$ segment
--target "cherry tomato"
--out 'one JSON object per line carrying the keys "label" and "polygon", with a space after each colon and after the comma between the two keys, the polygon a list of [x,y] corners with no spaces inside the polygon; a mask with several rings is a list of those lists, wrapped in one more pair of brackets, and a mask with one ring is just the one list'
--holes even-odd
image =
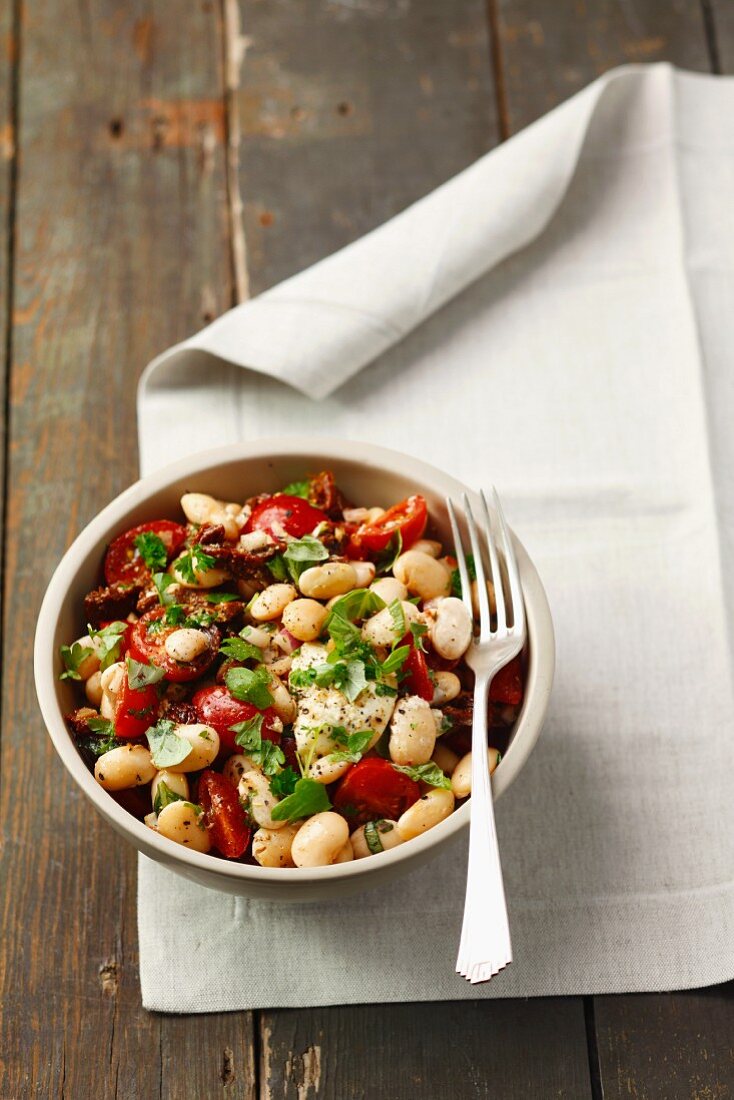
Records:
{"label": "cherry tomato", "polygon": [[130,688],[127,669],[116,702],[113,723],[116,736],[121,739],[136,739],[142,737],[147,729],[155,724],[159,707],[159,699],[155,684],[139,689]]}
{"label": "cherry tomato", "polygon": [[434,690],[434,685],[429,672],[428,666],[424,652],[415,645],[415,641],[411,633],[407,633],[400,642],[401,646],[410,645],[411,649],[402,669],[404,675],[403,682],[411,695],[416,695],[429,702],[433,700]]}
{"label": "cherry tomato", "polygon": [[352,822],[358,824],[382,818],[395,820],[421,797],[418,783],[396,770],[390,762],[379,757],[370,757],[363,759],[349,770],[339,784],[333,799],[334,807]]}
{"label": "cherry tomato", "polygon": [[264,530],[277,536],[279,531],[273,531],[273,525],[277,525],[294,538],[300,538],[312,532],[317,525],[329,519],[324,512],[314,507],[302,498],[279,493],[268,499],[254,509],[244,528],[245,533],[257,530]]}
{"label": "cherry tomato", "polygon": [[402,538],[402,549],[407,550],[423,535],[427,522],[427,507],[425,499],[419,495],[414,495],[391,507],[378,519],[372,523],[360,525],[356,532],[352,534],[350,542],[351,549],[363,553],[377,554],[384,551],[395,534],[399,531]]}
{"label": "cherry tomato", "polygon": [[523,688],[521,660],[519,656],[511,661],[498,672],[491,682],[489,696],[490,701],[506,705],[517,705],[521,703],[523,698]]}
{"label": "cherry tomato", "polygon": [[235,699],[224,685],[214,685],[202,688],[194,694],[192,701],[198,712],[202,722],[214,728],[219,735],[221,751],[228,755],[241,751],[235,740],[236,734],[229,727],[249,720],[259,713],[263,714],[262,737],[278,744],[281,738],[277,716],[271,707],[261,712],[253,704]]}
{"label": "cherry tomato", "polygon": [[221,774],[209,769],[204,771],[200,777],[198,787],[198,800],[204,811],[206,825],[213,845],[225,858],[239,858],[245,853],[250,840],[251,830],[247,822],[235,789]]}
{"label": "cherry tomato", "polygon": [[135,545],[135,538],[145,532],[150,532],[158,536],[165,544],[169,561],[186,539],[186,528],[180,524],[167,520],[159,520],[145,523],[132,528],[117,537],[109,546],[104,560],[104,573],[107,584],[121,583],[136,584],[146,581],[151,574]]}
{"label": "cherry tomato", "polygon": [[198,628],[208,635],[210,642],[209,648],[192,661],[183,663],[172,658],[165,649],[165,641],[179,627],[173,626],[157,625],[165,613],[165,609],[161,607],[146,613],[134,625],[129,637],[128,650],[131,657],[140,662],[154,665],[165,670],[165,679],[172,682],[186,682],[200,677],[212,664],[217,654],[221,635],[216,626],[212,625]]}

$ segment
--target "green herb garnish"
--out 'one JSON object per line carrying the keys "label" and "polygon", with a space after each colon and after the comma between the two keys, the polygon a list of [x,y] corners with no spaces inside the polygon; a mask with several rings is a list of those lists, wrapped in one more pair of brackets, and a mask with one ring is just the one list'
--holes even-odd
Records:
{"label": "green herb garnish", "polygon": [[405,774],[415,781],[421,781],[431,786],[446,789],[451,789],[451,781],[437,764],[433,762],[412,767],[410,766],[401,766],[393,763],[393,766],[396,770]]}
{"label": "green herb garnish", "polygon": [[152,763],[159,769],[170,767],[179,764],[188,757],[192,750],[192,746],[188,740],[175,733],[176,726],[174,722],[163,718],[145,732],[150,747]]}
{"label": "green herb garnish", "polygon": [[296,582],[305,570],[327,559],[329,555],[327,548],[316,538],[310,535],[306,535],[301,538],[290,542],[282,555],[291,578]]}
{"label": "green herb garnish", "polygon": [[287,766],[270,777],[270,788],[271,792],[276,798],[283,799],[292,794],[295,790],[299,777],[291,766]]}
{"label": "green herb garnish", "polygon": [[277,804],[271,811],[271,816],[274,820],[283,821],[289,821],[313,815],[330,809],[331,805],[324,785],[314,780],[306,778],[301,778],[296,781],[293,792]]}
{"label": "green herb garnish", "polygon": [[126,660],[128,675],[128,681],[129,687],[133,690],[140,690],[157,683],[162,680],[165,674],[165,670],[152,664],[146,664],[139,662],[128,656]]}
{"label": "green herb garnish", "polygon": [[261,662],[263,654],[260,648],[240,637],[228,637],[223,640],[220,646],[220,652],[229,658],[237,661],[244,662],[251,659]]}
{"label": "green herb garnish", "polygon": [[240,667],[231,669],[227,672],[225,679],[226,686],[232,695],[237,699],[251,703],[260,710],[264,710],[272,705],[273,699],[268,687],[270,680],[270,675],[265,667],[261,666],[254,670]]}
{"label": "green herb garnish", "polygon": [[294,481],[288,485],[282,490],[282,494],[300,497],[307,500],[309,496],[310,484],[309,480]]}
{"label": "green herb garnish", "polygon": [[94,655],[94,651],[93,647],[83,645],[77,641],[70,646],[62,645],[60,648],[60,654],[66,669],[60,675],[59,680],[70,679],[81,681],[79,669],[86,659]]}
{"label": "green herb garnish", "polygon": [[115,621],[96,631],[88,624],[89,637],[94,641],[94,648],[100,660],[100,668],[102,672],[112,664],[119,660],[123,638],[129,624],[122,621]]}
{"label": "green herb garnish", "polygon": [[175,792],[161,779],[156,788],[156,793],[154,801],[154,810],[157,815],[168,805],[177,801],[185,801],[184,797]]}
{"label": "green herb garnish", "polygon": [[193,547],[176,560],[174,564],[174,569],[185,582],[194,585],[198,584],[197,573],[205,573],[216,566],[216,559],[205,551],[198,545]]}
{"label": "green herb garnish", "polygon": [[152,531],[145,531],[136,536],[133,541],[135,546],[146,565],[152,572],[161,572],[165,570],[167,564],[168,552],[165,544],[161,538]]}

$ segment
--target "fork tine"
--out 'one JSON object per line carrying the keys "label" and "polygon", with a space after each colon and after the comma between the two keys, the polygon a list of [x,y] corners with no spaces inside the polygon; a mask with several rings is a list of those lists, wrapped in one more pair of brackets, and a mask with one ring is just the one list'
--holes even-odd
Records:
{"label": "fork tine", "polygon": [[516,634],[523,635],[525,630],[525,615],[524,604],[519,576],[519,571],[512,541],[497,491],[493,486],[493,501],[499,523],[503,552],[506,564],[512,604],[513,618],[513,629]]}
{"label": "fork tine", "polygon": [[484,492],[482,489],[480,496],[483,508],[486,532],[494,590],[498,630],[505,630],[507,623],[506,607],[502,576],[494,533]]}
{"label": "fork tine", "polygon": [[471,591],[463,544],[456,517],[453,503],[451,499],[447,498],[446,503],[456,552],[457,562],[461,583],[462,599],[473,620],[473,611],[471,599]]}
{"label": "fork tine", "polygon": [[[480,642],[488,640],[491,633],[491,627],[490,608],[481,546],[478,531],[471,508],[468,496],[463,494],[463,504],[466,515],[475,567],[478,592],[478,599],[480,614]],[[490,564],[494,567],[492,562],[490,557]]]}

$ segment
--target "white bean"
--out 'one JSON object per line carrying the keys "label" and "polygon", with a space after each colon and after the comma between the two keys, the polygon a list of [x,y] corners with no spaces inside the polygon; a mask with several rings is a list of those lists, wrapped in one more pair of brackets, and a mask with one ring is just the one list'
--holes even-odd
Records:
{"label": "white bean", "polygon": [[240,535],[239,543],[240,549],[250,552],[254,552],[261,550],[270,545],[273,541],[268,532],[261,530],[257,530]]}
{"label": "white bean", "polygon": [[201,630],[193,628],[182,628],[173,631],[164,641],[164,649],[171,658],[181,663],[191,663],[210,648],[210,639],[208,634]]}
{"label": "white bean", "polygon": [[125,674],[125,666],[123,662],[115,662],[102,672],[100,678],[100,685],[102,692],[100,707],[101,716],[109,720],[114,720],[117,698],[122,686]]}
{"label": "white bean", "polygon": [[324,606],[316,600],[305,598],[299,598],[294,600],[285,607],[282,618],[282,626],[291,634],[300,641],[313,641],[318,638],[324,625],[328,612]]}
{"label": "white bean", "polygon": [[452,791],[441,788],[433,788],[425,794],[402,814],[397,823],[398,829],[404,840],[408,840],[420,835],[447,818],[453,812],[455,801]]}
{"label": "white bean", "polygon": [[101,673],[97,670],[86,680],[85,687],[85,693],[88,700],[95,708],[99,708],[101,704],[103,695],[101,684]]}
{"label": "white bean", "polygon": [[333,864],[342,853],[349,838],[349,831],[345,819],[336,813],[327,811],[316,814],[308,819],[299,829],[293,842],[291,852],[293,860],[297,867],[308,867],[327,866]]}
{"label": "white bean", "polygon": [[302,821],[288,823],[278,830],[259,828],[253,836],[252,851],[253,856],[260,866],[271,867],[295,867],[291,853],[292,843],[302,823]]}
{"label": "white bean", "polygon": [[357,573],[353,566],[346,562],[327,562],[305,570],[301,575],[298,582],[301,593],[307,597],[326,600],[338,595],[344,594],[354,589],[357,585]]}
{"label": "white bean", "polygon": [[455,673],[448,671],[441,670],[434,673],[434,693],[432,701],[432,705],[439,706],[456,698],[461,693],[461,682],[459,678]]}
{"label": "white bean", "polygon": [[436,722],[429,703],[418,696],[408,696],[399,700],[395,708],[391,722],[389,745],[390,758],[397,764],[414,766],[426,763],[431,759],[436,744]]}
{"label": "white bean", "polygon": [[194,582],[189,581],[179,572],[178,563],[174,561],[170,571],[175,581],[183,587],[191,589],[208,589],[219,586],[229,580],[230,576],[227,570],[216,566],[206,570],[194,568]]}
{"label": "white bean", "polygon": [[332,760],[328,754],[314,761],[311,765],[308,772],[308,777],[322,784],[326,785],[336,781],[342,777],[350,767],[350,762]]}
{"label": "white bean", "polygon": [[85,636],[76,640],[74,644],[90,651],[77,666],[77,672],[81,680],[85,681],[100,669],[100,661],[93,641],[89,636]]}
{"label": "white bean", "polygon": [[393,568],[394,576],[408,587],[408,591],[424,600],[447,594],[451,587],[451,572],[447,565],[424,552],[415,550],[409,550],[397,559]]}
{"label": "white bean", "polygon": [[160,784],[164,783],[169,790],[183,799],[188,800],[189,796],[189,786],[188,781],[185,775],[181,773],[176,773],[164,769],[157,772],[152,781],[151,786],[151,801],[155,807],[156,795]]}
{"label": "white bean", "polygon": [[445,774],[450,776],[459,762],[459,756],[452,750],[438,742],[435,747],[431,760],[438,765]]}
{"label": "white bean", "polygon": [[244,773],[241,778],[238,787],[239,796],[243,801],[249,799],[250,815],[259,826],[272,830],[278,830],[284,827],[288,822],[274,820],[271,815],[279,800],[271,793],[269,780],[259,771],[252,770]]}
{"label": "white bean", "polygon": [[[385,818],[360,827],[353,833],[350,838],[355,859],[364,858],[373,854],[378,854],[380,850],[388,850],[402,843],[403,839],[397,828],[397,822]],[[368,830],[369,838],[365,835],[365,830]]]}
{"label": "white bean", "polygon": [[156,774],[156,767],[152,764],[150,751],[142,745],[127,744],[108,751],[98,758],[95,765],[95,777],[102,787],[109,791],[117,791],[148,784]]}
{"label": "white bean", "polygon": [[186,493],[181,498],[180,504],[186,518],[190,523],[200,526],[207,523],[212,512],[221,508],[221,502],[207,494],[199,493]]}
{"label": "white bean", "polygon": [[196,771],[209,766],[215,759],[219,752],[220,744],[219,736],[214,728],[197,722],[196,724],[177,724],[174,733],[190,743],[191,750],[188,756],[178,764],[168,766],[168,770],[177,773],[186,773]]}
{"label": "white bean", "polygon": [[187,801],[175,801],[163,808],[158,816],[157,827],[159,834],[164,836],[173,841],[188,847],[196,851],[205,853],[210,850],[211,844],[208,832],[206,828],[200,808]]}
{"label": "white bean", "polygon": [[333,861],[334,864],[339,864],[352,861],[354,860],[354,855],[350,839],[348,838],[342,848],[338,853],[336,857]]}
{"label": "white bean", "polygon": [[430,638],[438,654],[448,660],[457,660],[465,653],[471,641],[473,624],[471,617],[462,600],[455,597],[448,597],[439,603],[429,629]]}
{"label": "white bean", "polygon": [[389,605],[396,599],[403,601],[407,600],[408,594],[408,589],[404,584],[393,577],[386,576],[378,579],[370,585],[371,590],[381,597],[385,603]]}
{"label": "white bean", "polygon": [[442,544],[436,540],[426,539],[421,539],[412,544],[411,550],[425,553],[434,558],[440,558],[442,550]]}
{"label": "white bean", "polygon": [[220,506],[211,512],[208,519],[209,524],[221,525],[224,529],[225,539],[233,541],[239,538],[239,528],[235,516],[227,512],[224,507]]}
{"label": "white bean", "polygon": [[[471,775],[472,755],[470,751],[458,761],[451,775],[451,785],[454,796],[458,799],[466,798],[471,792]],[[488,753],[489,774],[493,774],[499,762],[501,755],[498,750],[490,747]]]}
{"label": "white bean", "polygon": [[272,706],[279,718],[286,724],[290,724],[295,720],[297,711],[296,703],[291,696],[287,688],[276,674],[272,674],[268,687],[273,700]]}
{"label": "white bean", "polygon": [[250,615],[257,621],[269,621],[279,619],[287,605],[297,597],[297,591],[293,585],[282,583],[277,583],[267,587],[255,598],[249,608]]}
{"label": "white bean", "polygon": [[[399,640],[396,636],[395,626],[389,606],[367,619],[362,628],[362,637],[373,645],[380,646],[388,646]],[[411,623],[419,622],[422,618],[421,613],[415,605],[407,601],[402,601],[401,604],[407,629]]]}
{"label": "white bean", "polygon": [[366,561],[354,561],[351,563],[356,575],[356,588],[363,588],[369,587],[375,578],[376,572],[376,567],[372,562]]}
{"label": "white bean", "polygon": [[242,637],[247,641],[260,648],[266,648],[270,643],[273,636],[272,627],[246,625],[241,633]]}
{"label": "white bean", "polygon": [[222,770],[223,775],[234,787],[238,787],[240,780],[245,773],[251,771],[259,771],[260,769],[247,754],[241,753],[236,753],[228,758]]}

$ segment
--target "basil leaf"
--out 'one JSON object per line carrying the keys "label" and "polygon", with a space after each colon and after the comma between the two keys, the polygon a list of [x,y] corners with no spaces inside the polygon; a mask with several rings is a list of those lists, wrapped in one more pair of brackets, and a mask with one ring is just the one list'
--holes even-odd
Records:
{"label": "basil leaf", "polygon": [[440,767],[434,763],[429,763],[412,767],[393,764],[393,766],[396,770],[405,774],[415,781],[421,781],[431,786],[447,789],[451,789],[451,781],[444,773]]}
{"label": "basil leaf", "polygon": [[375,694],[380,697],[397,696],[398,693],[396,688],[382,682],[377,682],[375,685]]}
{"label": "basil leaf", "polygon": [[260,648],[240,637],[228,637],[223,640],[220,646],[220,652],[232,659],[243,662],[247,660],[253,659],[261,663],[263,654]]}
{"label": "basil leaf", "polygon": [[282,555],[292,579],[297,582],[301,574],[307,569],[327,559],[329,555],[327,548],[316,538],[310,535],[306,535],[301,538],[290,542]]}
{"label": "basil leaf", "polygon": [[276,554],[265,563],[275,580],[282,582],[289,580],[288,567],[282,555]]}
{"label": "basil leaf", "polygon": [[187,739],[181,737],[175,733],[175,723],[170,720],[163,719],[147,730],[146,735],[150,749],[152,762],[157,768],[161,769],[179,764],[188,757],[192,750],[192,746]]}
{"label": "basil leaf", "polygon": [[392,621],[393,630],[396,641],[400,641],[405,635],[407,631],[405,613],[399,600],[395,598],[389,606],[389,610]]}
{"label": "basil leaf", "polygon": [[168,558],[168,554],[166,546],[162,539],[152,531],[145,531],[136,536],[133,541],[135,546],[146,565],[152,572],[161,572],[165,570]]}
{"label": "basil leaf", "polygon": [[263,714],[257,714],[247,721],[235,724],[229,728],[236,733],[235,741],[251,758],[254,764],[260,767],[265,775],[274,775],[285,762],[285,757],[280,747],[271,741],[262,737]]}
{"label": "basil leaf", "polygon": [[239,595],[234,593],[221,593],[207,592],[205,594],[208,601],[213,604],[219,604],[236,601],[236,600],[240,599]]}
{"label": "basil leaf", "polygon": [[398,672],[400,670],[410,654],[411,647],[408,645],[396,648],[381,665],[381,673],[383,676]]}
{"label": "basil leaf", "polygon": [[246,668],[233,668],[228,671],[225,678],[226,685],[231,694],[238,700],[250,702],[260,710],[266,709],[272,705],[273,699],[268,688],[270,681],[270,675],[265,668],[261,667],[254,670]]}
{"label": "basil leaf", "polygon": [[299,778],[296,783],[293,792],[277,804],[271,811],[271,816],[274,820],[283,821],[288,821],[310,816],[330,809],[331,805],[324,785],[314,780],[306,778]]}
{"label": "basil leaf", "polygon": [[272,794],[279,799],[283,799],[294,792],[299,776],[290,765],[280,771],[275,773],[270,780],[270,789]]}
{"label": "basil leaf", "polygon": [[347,663],[347,674],[345,682],[341,685],[340,689],[350,702],[354,702],[366,687],[368,683],[365,672],[365,666],[363,661],[359,660],[354,660]]}
{"label": "basil leaf", "polygon": [[[451,584],[452,594],[458,598],[462,598],[462,588],[460,575],[458,567],[451,572]],[[465,558],[469,580],[471,582],[476,580],[476,568],[474,556],[468,553]]]}
{"label": "basil leaf", "polygon": [[115,621],[96,631],[88,624],[88,632],[90,637],[94,642],[94,648],[100,660],[100,670],[104,671],[109,666],[119,660],[123,638],[129,624],[122,621]]}
{"label": "basil leaf", "polygon": [[428,627],[423,623],[417,622],[409,623],[409,630],[412,636],[414,647],[424,652],[426,651],[423,643],[422,638],[428,631]]}
{"label": "basil leaf", "polygon": [[152,579],[157,591],[160,604],[166,608],[174,604],[175,596],[171,593],[167,593],[167,589],[174,583],[174,578],[170,574],[163,572],[157,572],[153,574]]}
{"label": "basil leaf", "polygon": [[161,780],[156,787],[156,793],[154,801],[154,811],[158,815],[165,806],[177,801],[184,801],[184,798],[169,788],[165,781]]}
{"label": "basil leaf", "polygon": [[94,733],[108,737],[114,736],[114,727],[112,721],[99,717],[92,717],[87,720],[87,727]]}
{"label": "basil leaf", "polygon": [[340,616],[351,621],[363,619],[383,609],[386,605],[385,601],[375,592],[370,589],[359,588],[351,591],[338,599],[331,608],[330,616]]}
{"label": "basil leaf", "polygon": [[139,662],[128,656],[126,659],[128,675],[128,681],[129,687],[133,690],[141,690],[162,680],[165,674],[165,670],[150,664],[146,664]]}
{"label": "basil leaf", "polygon": [[395,562],[402,552],[403,539],[399,529],[392,537],[386,548],[375,558],[376,571],[378,575],[383,575],[392,572]]}
{"label": "basil leaf", "polygon": [[381,834],[392,831],[395,827],[392,822],[381,820],[367,822],[364,827],[364,837],[368,848],[372,854],[377,854],[385,849],[381,839]]}

